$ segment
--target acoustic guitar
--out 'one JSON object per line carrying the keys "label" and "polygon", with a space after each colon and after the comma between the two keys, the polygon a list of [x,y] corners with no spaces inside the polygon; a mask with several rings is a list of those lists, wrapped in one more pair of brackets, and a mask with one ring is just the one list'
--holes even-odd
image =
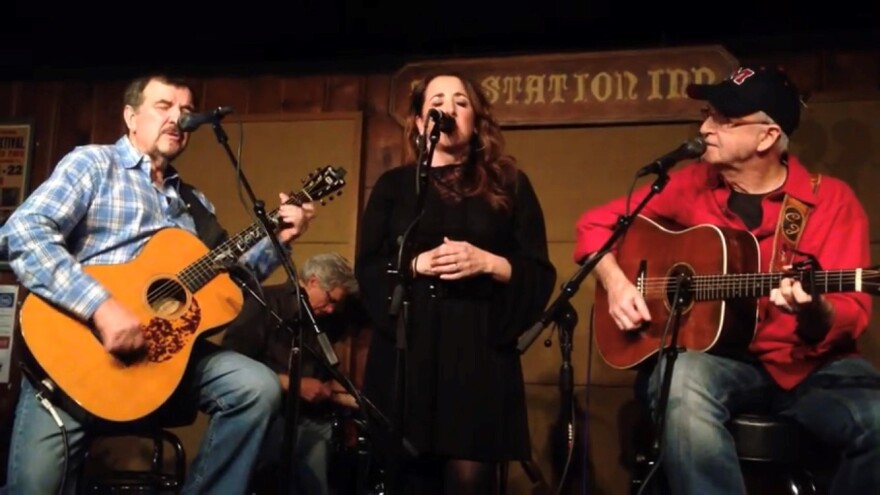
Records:
{"label": "acoustic guitar", "polygon": [[642,216],[637,216],[619,246],[616,257],[623,272],[632,276],[632,281],[646,301],[652,320],[637,330],[621,331],[609,314],[608,296],[601,284],[596,284],[595,307],[593,319],[597,347],[603,360],[616,369],[631,369],[659,351],[666,322],[672,310],[678,280],[682,277],[687,281],[677,344],[689,350],[726,354],[744,351],[753,339],[758,317],[758,298],[766,296],[787,276],[800,281],[806,290],[819,294],[839,292],[863,292],[875,295],[880,294],[880,273],[876,268],[822,271],[818,270],[797,270],[785,272],[760,273],[760,253],[757,239],[749,232],[705,224],[681,230],[670,229]]}
{"label": "acoustic guitar", "polygon": [[[20,322],[23,339],[35,361],[60,389],[82,408],[100,418],[120,422],[137,420],[149,415],[166,401],[181,381],[196,339],[216,333],[238,315],[243,303],[242,291],[227,273],[242,255],[266,236],[260,223],[254,223],[210,251],[194,234],[178,228],[164,228],[153,236],[134,260],[124,264],[83,266],[83,270],[104,286],[111,295],[139,317],[146,344],[143,355],[134,360],[118,357],[104,350],[95,327],[33,293],[27,295],[21,307]],[[299,193],[291,193],[287,203],[299,205],[335,197],[344,185],[345,169],[328,166],[310,174]],[[279,216],[277,208],[267,215],[272,224],[278,226]]]}

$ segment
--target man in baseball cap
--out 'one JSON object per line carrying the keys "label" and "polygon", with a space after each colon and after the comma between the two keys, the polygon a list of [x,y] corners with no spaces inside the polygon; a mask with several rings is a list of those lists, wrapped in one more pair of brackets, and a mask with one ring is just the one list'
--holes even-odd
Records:
{"label": "man in baseball cap", "polygon": [[[637,394],[652,399],[668,384],[668,402],[647,401],[655,417],[662,417],[662,464],[670,493],[678,495],[746,494],[746,488],[728,421],[735,415],[759,411],[789,417],[837,452],[839,461],[830,494],[876,493],[880,484],[880,372],[858,352],[858,338],[866,332],[871,314],[871,295],[859,291],[840,292],[800,283],[807,273],[780,276],[776,287],[758,291],[746,287],[737,304],[751,298],[750,307],[734,309],[724,315],[724,330],[746,336],[741,347],[719,354],[694,343],[684,344],[691,352],[678,353],[669,382],[664,382],[664,355],[657,362],[641,355]],[[752,272],[790,272],[812,256],[820,267],[853,269],[870,265],[869,218],[849,184],[828,175],[815,176],[787,149],[789,136],[798,126],[801,108],[798,92],[782,70],[774,68],[745,67],[718,84],[688,86],[689,97],[707,102],[705,118],[699,130],[707,146],[701,160],[673,171],[665,188],[652,199],[641,215],[658,222],[674,221],[683,229],[711,225],[724,229],[750,232],[759,252],[747,255],[757,263]],[[600,249],[617,227],[618,219],[652,192],[654,184],[647,184],[632,193],[585,211],[577,222],[574,260],[601,253],[593,273],[606,291],[605,322],[622,331],[638,330],[640,337],[662,327],[669,310],[633,282],[634,250],[603,253]],[[717,260],[737,259],[746,244],[732,242],[713,252]],[[642,247],[664,260],[679,255],[674,246],[662,242]],[[681,261],[688,261],[688,255],[711,256],[710,247],[694,243],[692,252],[681,252]],[[621,350],[615,346],[600,350],[605,355],[636,352],[636,345]],[[651,237],[635,237],[632,243],[646,242]]]}

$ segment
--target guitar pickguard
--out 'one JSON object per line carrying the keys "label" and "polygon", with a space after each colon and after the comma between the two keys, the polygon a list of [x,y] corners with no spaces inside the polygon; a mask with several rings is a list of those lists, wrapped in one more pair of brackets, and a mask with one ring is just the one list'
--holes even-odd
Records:
{"label": "guitar pickguard", "polygon": [[168,360],[185,348],[194,337],[201,321],[201,310],[195,298],[191,298],[186,311],[180,316],[172,320],[155,316],[142,328],[148,350],[147,360],[156,363]]}

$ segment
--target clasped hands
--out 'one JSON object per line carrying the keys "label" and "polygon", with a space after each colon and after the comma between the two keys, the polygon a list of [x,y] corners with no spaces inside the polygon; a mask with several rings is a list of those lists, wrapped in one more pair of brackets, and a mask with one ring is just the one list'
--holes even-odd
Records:
{"label": "clasped hands", "polygon": [[466,241],[455,241],[445,237],[439,246],[419,254],[413,260],[412,265],[413,273],[428,276],[436,276],[443,280],[456,280],[491,272],[490,266],[492,255],[486,251],[476,247]]}

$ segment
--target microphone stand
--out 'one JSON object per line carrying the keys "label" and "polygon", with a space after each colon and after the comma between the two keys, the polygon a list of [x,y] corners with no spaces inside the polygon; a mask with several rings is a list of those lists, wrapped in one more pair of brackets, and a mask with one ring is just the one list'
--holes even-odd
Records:
{"label": "microphone stand", "polygon": [[557,297],[548,307],[536,323],[518,338],[517,349],[523,354],[539,335],[552,322],[556,322],[559,326],[562,312],[566,307],[571,308],[569,301],[576,293],[586,276],[591,273],[604,255],[613,250],[614,246],[630,227],[634,218],[642,211],[647,203],[667,185],[669,179],[668,174],[665,170],[661,170],[647,195],[633,210],[631,214],[619,216],[611,235],[593,257],[586,257],[579,262],[580,267],[566,283],[561,286],[561,292]]}
{"label": "microphone stand", "polygon": [[[241,169],[238,160],[228,144],[228,137],[220,124],[219,119],[214,119],[211,123],[215,136],[224,149],[236,172],[238,180],[243,186],[253,205],[254,213],[263,227],[265,234],[270,240],[282,267],[285,271],[290,289],[299,295],[299,324],[296,331],[291,331],[292,339],[288,376],[289,382],[285,413],[285,423],[282,453],[282,471],[285,477],[283,486],[289,487],[291,483],[288,477],[297,475],[292,466],[293,447],[296,443],[296,425],[298,421],[301,365],[302,323],[301,315],[305,312],[323,350],[327,350],[322,341],[328,338],[321,332],[316,323],[310,305],[300,289],[292,263],[277,237],[273,233],[275,225],[266,215],[264,202],[257,198]],[[330,357],[325,355],[325,359],[334,363],[339,361],[334,354]],[[332,354],[332,345],[329,350]]]}
{"label": "microphone stand", "polygon": [[[337,363],[330,361],[325,353],[316,349],[306,342],[302,342],[302,347],[313,356],[318,364],[328,371],[329,375],[345,389],[347,393],[354,397],[360,408],[364,412],[363,417],[367,425],[367,429],[372,432],[381,431],[393,431],[391,422],[372,401],[357,388],[346,374],[339,370]],[[301,332],[301,327],[290,325],[289,321],[283,318],[248,284],[246,279],[242,278],[234,271],[230,271],[230,274],[240,287],[254,298],[275,319],[278,326],[293,335]],[[306,304],[303,308],[309,316],[309,320],[316,326],[313,310],[306,297],[300,300],[301,304]],[[408,454],[414,457],[417,455],[413,446],[404,439],[402,447]]]}
{"label": "microphone stand", "polygon": [[[574,448],[575,416],[574,386],[573,367],[571,361],[573,342],[573,332],[578,320],[577,313],[569,303],[560,309],[557,325],[559,337],[559,343],[562,360],[559,376],[559,387],[561,399],[560,410],[560,416],[564,430],[567,452],[572,453]],[[567,468],[570,463],[570,456],[566,456],[569,460],[558,485],[561,489],[565,483],[565,476],[568,472]]]}
{"label": "microphone stand", "polygon": [[[429,180],[429,171],[435,148],[440,136],[440,127],[436,122],[431,129],[427,143],[420,135],[419,140],[419,156],[417,161],[416,180],[417,199],[413,220],[399,240],[399,248],[395,273],[398,280],[393,290],[388,312],[391,319],[395,322],[396,334],[396,351],[394,393],[395,436],[396,436],[386,472],[386,487],[388,495],[395,495],[399,494],[400,475],[402,468],[400,448],[404,440],[406,385],[406,371],[407,335],[410,325],[411,286],[415,275],[412,265],[413,256],[411,242],[413,235],[424,212]],[[427,144],[426,151],[423,144]]]}
{"label": "microphone stand", "polygon": [[[671,308],[661,341],[662,378],[658,393],[657,403],[655,411],[653,443],[649,454],[648,465],[652,466],[650,472],[645,478],[639,491],[641,495],[659,468],[661,461],[661,452],[670,386],[675,362],[678,354],[684,350],[678,347],[678,339],[682,308],[686,306],[690,292],[690,278],[680,273],[675,282]],[[672,329],[668,345],[665,337]]]}
{"label": "microphone stand", "polygon": [[[560,293],[535,323],[518,338],[517,349],[520,353],[524,353],[544,329],[551,323],[555,323],[560,329],[560,343],[563,360],[560,371],[560,388],[562,395],[562,407],[572,407],[567,403],[573,400],[573,371],[570,359],[572,343],[569,328],[573,328],[577,321],[577,314],[570,302],[583,281],[605,255],[610,252],[632,224],[633,220],[654,196],[662,191],[669,179],[668,172],[664,167],[657,171],[657,176],[648,193],[629,215],[620,215],[609,238],[592,257],[586,257],[579,262],[580,266],[570,279],[562,285]],[[566,433],[566,445],[570,444],[570,428]],[[568,428],[572,426],[573,418],[569,418]],[[570,413],[562,413],[564,417]]]}

